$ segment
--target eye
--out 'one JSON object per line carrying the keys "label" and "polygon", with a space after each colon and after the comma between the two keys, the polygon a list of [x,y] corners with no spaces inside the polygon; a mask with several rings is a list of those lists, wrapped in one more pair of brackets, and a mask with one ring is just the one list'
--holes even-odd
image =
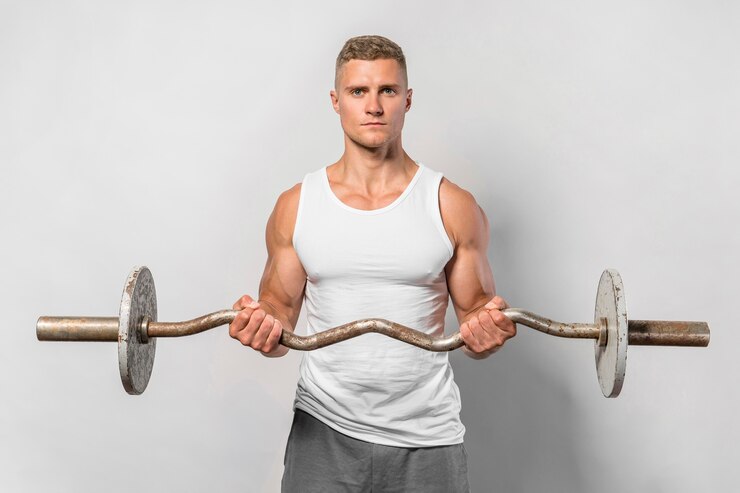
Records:
{"label": "eye", "polygon": [[351,94],[355,96],[359,96],[362,95],[362,89],[358,88],[351,90]]}
{"label": "eye", "polygon": [[390,88],[383,88],[382,91],[385,94],[391,94],[391,95],[396,93],[396,91],[394,89]]}

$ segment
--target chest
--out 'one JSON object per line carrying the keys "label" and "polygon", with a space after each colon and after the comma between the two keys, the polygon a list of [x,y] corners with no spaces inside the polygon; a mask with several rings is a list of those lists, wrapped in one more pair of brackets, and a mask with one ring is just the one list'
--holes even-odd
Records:
{"label": "chest", "polygon": [[414,285],[432,283],[439,280],[451,256],[440,235],[439,229],[430,218],[423,214],[406,214],[401,210],[394,210],[392,214],[384,214],[372,216],[349,216],[339,213],[333,217],[306,217],[302,237],[295,247],[310,282],[315,284],[324,282],[341,281],[351,290],[351,286],[374,281],[387,283]]}

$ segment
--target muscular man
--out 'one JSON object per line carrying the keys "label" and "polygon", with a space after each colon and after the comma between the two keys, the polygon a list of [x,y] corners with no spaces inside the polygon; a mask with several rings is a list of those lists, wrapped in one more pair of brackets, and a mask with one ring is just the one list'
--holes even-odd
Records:
{"label": "muscular man", "polygon": [[[335,87],[329,95],[344,132],[345,151],[337,162],[306,175],[303,181],[280,195],[266,227],[268,258],[259,289],[259,300],[244,295],[233,306],[241,311],[229,328],[231,337],[269,357],[283,356],[289,349],[278,344],[282,330],[293,331],[305,300],[309,334],[363,318],[385,318],[436,336],[442,335],[448,299],[452,300],[468,356],[477,359],[488,357],[517,332],[514,324],[499,311],[508,305],[497,295],[487,253],[489,230],[486,216],[471,194],[409,157],[402,147],[402,127],[412,101],[402,49],[381,36],[360,36],[347,41],[336,60]],[[286,449],[282,487],[285,492],[383,491],[468,492],[467,457],[462,443],[465,429],[459,419],[460,399],[446,353],[432,353],[378,334],[368,334],[303,355],[294,408],[294,419]]]}

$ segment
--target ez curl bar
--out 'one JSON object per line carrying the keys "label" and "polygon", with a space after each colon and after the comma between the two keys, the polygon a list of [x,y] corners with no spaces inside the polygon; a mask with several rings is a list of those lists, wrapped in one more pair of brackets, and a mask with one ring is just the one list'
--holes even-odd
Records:
{"label": "ez curl bar", "polygon": [[[157,303],[153,278],[149,269],[143,266],[134,268],[127,279],[121,300],[119,317],[39,317],[36,330],[38,341],[118,341],[119,370],[124,388],[131,395],[141,394],[146,388],[152,372],[157,337],[184,337],[232,322],[238,310],[222,310],[185,322],[157,322]],[[603,272],[598,286],[593,324],[557,322],[518,308],[504,309],[503,313],[513,321],[551,335],[562,337],[594,340],[597,375],[604,397],[616,397],[620,393],[625,375],[627,345],[707,347],[711,336],[706,322],[627,320],[624,291],[620,275],[616,270],[608,269]],[[279,343],[289,348],[304,351],[314,350],[371,332],[379,333],[430,351],[451,351],[464,345],[459,332],[446,337],[436,338],[397,323],[382,319],[373,318],[356,321],[309,336],[299,336],[284,330]]]}

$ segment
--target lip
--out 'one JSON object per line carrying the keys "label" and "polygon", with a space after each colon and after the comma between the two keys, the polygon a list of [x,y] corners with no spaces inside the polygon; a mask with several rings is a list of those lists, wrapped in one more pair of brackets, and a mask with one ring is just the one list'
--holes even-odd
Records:
{"label": "lip", "polygon": [[376,122],[372,122],[368,123],[362,124],[362,126],[381,126],[385,125],[384,123]]}

